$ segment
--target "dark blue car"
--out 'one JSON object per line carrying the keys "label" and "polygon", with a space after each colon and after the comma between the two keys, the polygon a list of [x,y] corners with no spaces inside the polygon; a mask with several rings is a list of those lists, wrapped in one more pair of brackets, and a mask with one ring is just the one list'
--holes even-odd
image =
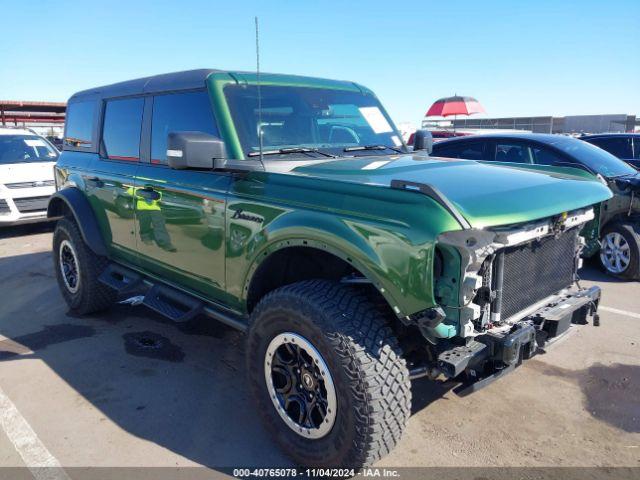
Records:
{"label": "dark blue car", "polygon": [[637,169],[640,169],[640,133],[611,133],[607,134],[582,135],[580,139],[586,141],[603,149]]}
{"label": "dark blue car", "polygon": [[599,249],[601,263],[607,272],[615,276],[626,279],[640,279],[640,172],[628,164],[602,149],[584,141],[569,137],[549,134],[517,133],[512,134],[485,134],[447,139],[433,145],[433,156],[521,164],[532,164],[580,168],[598,176],[614,192],[614,197],[600,205],[598,233],[583,251],[585,256],[594,255]]}

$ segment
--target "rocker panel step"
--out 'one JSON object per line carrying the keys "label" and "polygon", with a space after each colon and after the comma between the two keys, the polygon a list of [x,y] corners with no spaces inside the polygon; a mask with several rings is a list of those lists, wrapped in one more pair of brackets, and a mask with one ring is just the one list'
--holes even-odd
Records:
{"label": "rocker panel step", "polygon": [[179,323],[188,321],[203,311],[203,302],[169,287],[162,285],[156,284],[147,292],[142,303],[146,306],[172,320]]}
{"label": "rocker panel step", "polygon": [[125,267],[115,264],[110,264],[101,274],[98,279],[100,282],[115,290],[118,294],[123,295],[133,291],[142,285],[143,281],[143,277],[139,274]]}

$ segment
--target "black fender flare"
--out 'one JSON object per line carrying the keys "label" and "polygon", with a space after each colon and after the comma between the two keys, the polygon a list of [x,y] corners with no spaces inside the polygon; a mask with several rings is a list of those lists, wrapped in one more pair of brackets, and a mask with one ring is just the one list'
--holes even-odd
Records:
{"label": "black fender flare", "polygon": [[52,219],[64,216],[66,211],[70,211],[74,218],[82,235],[83,239],[87,245],[96,255],[107,256],[108,252],[104,241],[94,212],[86,196],[78,189],[74,187],[70,187],[58,191],[52,195],[49,201],[47,209],[47,217]]}

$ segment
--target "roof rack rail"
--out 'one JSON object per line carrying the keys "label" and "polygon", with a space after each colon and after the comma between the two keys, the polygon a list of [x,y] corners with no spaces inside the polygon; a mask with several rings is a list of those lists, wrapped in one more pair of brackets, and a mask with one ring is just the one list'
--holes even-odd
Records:
{"label": "roof rack rail", "polygon": [[397,179],[391,180],[391,188],[419,192],[433,199],[452,215],[465,231],[473,227],[472,226],[456,207],[436,188],[429,184]]}

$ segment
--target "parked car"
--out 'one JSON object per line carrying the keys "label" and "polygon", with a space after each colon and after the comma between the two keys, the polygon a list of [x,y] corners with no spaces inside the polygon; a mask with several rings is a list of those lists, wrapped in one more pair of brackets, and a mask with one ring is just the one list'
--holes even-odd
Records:
{"label": "parked car", "polygon": [[[378,98],[366,87],[349,82],[283,75],[260,75],[214,70],[198,70],[145,78],[79,92],[69,98],[64,149],[56,167],[57,192],[49,204],[49,217],[59,219],[53,238],[54,266],[62,294],[74,314],[87,314],[109,307],[115,300],[144,295],[143,304],[180,323],[201,313],[247,332],[246,365],[255,411],[237,413],[260,416],[283,449],[300,465],[358,467],[373,463],[391,450],[401,437],[411,411],[411,379],[425,374],[468,378],[468,391],[482,387],[535,354],[548,339],[565,333],[572,323],[596,322],[600,288],[581,288],[576,281],[580,228],[594,216],[593,206],[611,197],[611,191],[591,176],[570,176],[554,171],[541,173],[473,162],[452,162],[428,158],[428,137],[416,135],[416,152],[409,152]],[[172,212],[197,210],[205,219],[194,223],[168,222],[165,209],[169,199]],[[134,213],[120,215],[111,203],[128,196]]]}
{"label": "parked car", "polygon": [[47,136],[46,139],[60,151],[62,150],[62,145],[63,143],[61,138],[56,136]]}
{"label": "parked car", "polygon": [[53,168],[58,157],[58,151],[44,138],[27,129],[10,128],[0,127],[0,226],[34,222],[47,220],[47,207],[49,198],[55,191],[53,172]]}
{"label": "parked car", "polygon": [[607,134],[602,134],[584,135],[579,138],[603,149],[637,169],[640,169],[640,133],[611,133]]}
{"label": "parked car", "polygon": [[640,279],[640,172],[607,152],[586,142],[565,136],[545,134],[504,134],[496,135],[488,134],[480,136],[446,140],[434,145],[433,155],[437,156],[489,161],[516,163],[520,165],[528,165],[577,167],[600,177],[614,193],[614,197],[604,202],[599,209],[597,223],[592,234],[587,235],[589,241],[583,255],[588,257],[600,252],[600,260],[607,273],[626,279]]}
{"label": "parked car", "polygon": [[[449,138],[455,137],[466,136],[470,135],[470,133],[460,132],[455,132],[451,130],[430,130],[431,137],[432,137],[434,142],[438,142],[444,139]],[[415,131],[409,135],[409,137],[407,141],[407,145],[412,146],[414,145]]]}

